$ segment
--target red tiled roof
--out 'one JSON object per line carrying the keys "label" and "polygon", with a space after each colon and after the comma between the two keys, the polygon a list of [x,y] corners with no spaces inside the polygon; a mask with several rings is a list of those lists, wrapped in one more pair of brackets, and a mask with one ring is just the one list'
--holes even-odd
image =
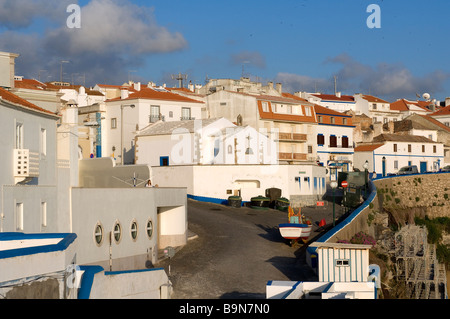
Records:
{"label": "red tiled roof", "polygon": [[374,103],[390,103],[386,101],[377,97],[376,97],[369,95],[363,95],[363,98],[368,101]]}
{"label": "red tiled roof", "polygon": [[316,104],[314,104],[314,106],[316,114],[320,114],[335,115],[343,116],[351,118],[352,116],[330,109],[327,108]]}
{"label": "red tiled roof", "polygon": [[445,107],[444,107],[437,111],[431,114],[428,115],[432,116],[449,115],[450,115],[450,105],[449,105]]}
{"label": "red tiled roof", "polygon": [[[139,91],[130,92],[128,98],[122,100],[143,99],[150,99],[163,100],[183,102],[197,103],[204,104],[203,102],[185,97],[181,95],[169,92],[157,91],[147,87],[144,87]],[[111,99],[106,101],[117,101],[122,99],[118,97]]]}
{"label": "red tiled roof", "polygon": [[409,104],[413,104],[425,111],[431,112],[430,110],[420,104],[424,104],[422,103],[418,103],[423,101],[408,101],[404,99],[400,99],[402,100],[399,100],[390,104],[390,109],[393,110],[404,111],[408,111],[409,109],[408,103]]}
{"label": "red tiled roof", "polygon": [[312,95],[322,99],[323,100],[329,100],[347,102],[355,102],[354,97],[349,95],[341,95],[341,97],[337,97],[336,95],[332,94],[312,94]]}
{"label": "red tiled roof", "polygon": [[15,88],[29,89],[42,90],[47,89],[47,85],[46,84],[34,79],[24,79],[20,80],[15,80],[14,85]]}
{"label": "red tiled roof", "polygon": [[448,127],[441,122],[431,117],[431,115],[419,115],[418,113],[418,115],[443,129],[447,131],[448,132],[450,132],[450,127]]}
{"label": "red tiled roof", "polygon": [[384,145],[385,144],[372,144],[368,145],[361,145],[354,148],[354,152],[361,152],[372,151]]}
{"label": "red tiled roof", "polygon": [[39,107],[32,103],[2,88],[0,88],[0,97],[3,99],[26,108],[29,109],[40,112],[50,114],[56,117],[57,116],[53,113],[40,107]]}

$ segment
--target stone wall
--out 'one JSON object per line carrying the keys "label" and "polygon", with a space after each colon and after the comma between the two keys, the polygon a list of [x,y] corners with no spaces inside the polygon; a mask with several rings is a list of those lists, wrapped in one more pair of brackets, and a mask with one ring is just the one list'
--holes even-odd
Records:
{"label": "stone wall", "polygon": [[390,213],[395,222],[402,224],[413,222],[415,216],[423,218],[427,216],[431,219],[439,217],[450,217],[450,173],[437,173],[433,174],[423,174],[400,176],[386,178],[374,181],[380,202],[385,210]]}

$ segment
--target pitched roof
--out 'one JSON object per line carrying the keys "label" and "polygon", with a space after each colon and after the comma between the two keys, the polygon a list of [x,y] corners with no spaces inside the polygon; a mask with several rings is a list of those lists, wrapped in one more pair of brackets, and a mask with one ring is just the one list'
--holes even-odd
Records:
{"label": "pitched roof", "polygon": [[354,149],[355,152],[359,152],[372,151],[384,145],[385,144],[369,144],[367,145],[360,145],[355,148]]}
{"label": "pitched roof", "polygon": [[323,100],[337,101],[346,102],[355,102],[355,100],[353,96],[347,95],[341,95],[341,97],[339,97],[333,94],[321,94],[316,93],[312,94],[312,95],[317,97]]}
{"label": "pitched roof", "polygon": [[314,106],[316,114],[320,114],[333,115],[342,116],[351,118],[353,116],[346,114],[342,113],[316,104],[314,104]]}
{"label": "pitched roof", "polygon": [[130,92],[128,98],[122,99],[119,97],[107,100],[107,101],[130,100],[138,99],[165,100],[171,101],[186,102],[204,104],[204,102],[188,98],[178,94],[173,93],[166,91],[161,91],[146,87],[142,87],[140,91],[136,91]]}
{"label": "pitched roof", "polygon": [[366,100],[370,102],[377,103],[390,103],[386,101],[377,97],[370,95],[363,95],[363,98]]}
{"label": "pitched roof", "polygon": [[446,115],[450,115],[450,105],[449,105],[445,107],[444,107],[437,111],[431,114],[428,115],[432,116],[437,116]]}
{"label": "pitched roof", "polygon": [[57,115],[56,114],[37,106],[34,104],[2,88],[0,88],[0,98],[25,108],[28,109],[42,113],[48,114],[57,117]]}
{"label": "pitched roof", "polygon": [[423,103],[418,103],[423,101],[409,101],[404,99],[400,99],[390,104],[390,108],[391,110],[406,111],[410,110],[410,106],[408,105],[414,105],[420,109],[428,112],[432,112],[429,109],[423,106]]}
{"label": "pitched roof", "polygon": [[136,136],[143,136],[164,135],[168,135],[172,134],[174,130],[179,129],[187,130],[188,132],[193,133],[199,123],[201,123],[201,126],[204,127],[220,119],[214,118],[216,119],[189,120],[177,121],[171,121],[165,122],[161,121],[151,124],[139,132]]}
{"label": "pitched roof", "polygon": [[411,135],[390,134],[381,134],[373,138],[373,142],[398,141],[396,142],[410,142],[429,143],[437,143],[435,142],[430,139],[423,136]]}

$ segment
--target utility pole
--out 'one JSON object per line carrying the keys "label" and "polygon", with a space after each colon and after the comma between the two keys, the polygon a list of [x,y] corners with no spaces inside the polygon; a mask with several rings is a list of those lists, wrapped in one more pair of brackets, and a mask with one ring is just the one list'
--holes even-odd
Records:
{"label": "utility pole", "polygon": [[337,76],[334,76],[334,92],[336,96],[337,90]]}

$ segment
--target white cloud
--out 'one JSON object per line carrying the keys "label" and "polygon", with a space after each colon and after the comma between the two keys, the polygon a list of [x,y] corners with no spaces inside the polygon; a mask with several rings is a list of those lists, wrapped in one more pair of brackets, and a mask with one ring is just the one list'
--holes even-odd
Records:
{"label": "white cloud", "polygon": [[450,74],[439,70],[420,76],[413,75],[410,70],[403,65],[398,63],[397,64],[381,63],[373,67],[369,65],[363,64],[357,61],[347,54],[342,54],[335,57],[327,59],[324,63],[333,63],[341,66],[337,73],[332,75],[328,78],[312,78],[308,76],[285,73],[279,73],[277,76],[277,81],[282,81],[285,88],[294,91],[314,91],[315,86],[319,92],[328,93],[334,93],[334,83],[333,76],[337,75],[337,90],[348,94],[361,93],[371,94],[377,96],[390,100],[394,100],[398,98],[413,98],[419,93],[428,92],[432,94],[442,92],[444,82],[450,79]]}
{"label": "white cloud", "polygon": [[238,53],[231,56],[231,64],[234,65],[242,65],[243,63],[247,63],[253,66],[260,68],[265,68],[266,66],[266,62],[264,56],[262,56],[259,52],[253,51],[243,51]]}

